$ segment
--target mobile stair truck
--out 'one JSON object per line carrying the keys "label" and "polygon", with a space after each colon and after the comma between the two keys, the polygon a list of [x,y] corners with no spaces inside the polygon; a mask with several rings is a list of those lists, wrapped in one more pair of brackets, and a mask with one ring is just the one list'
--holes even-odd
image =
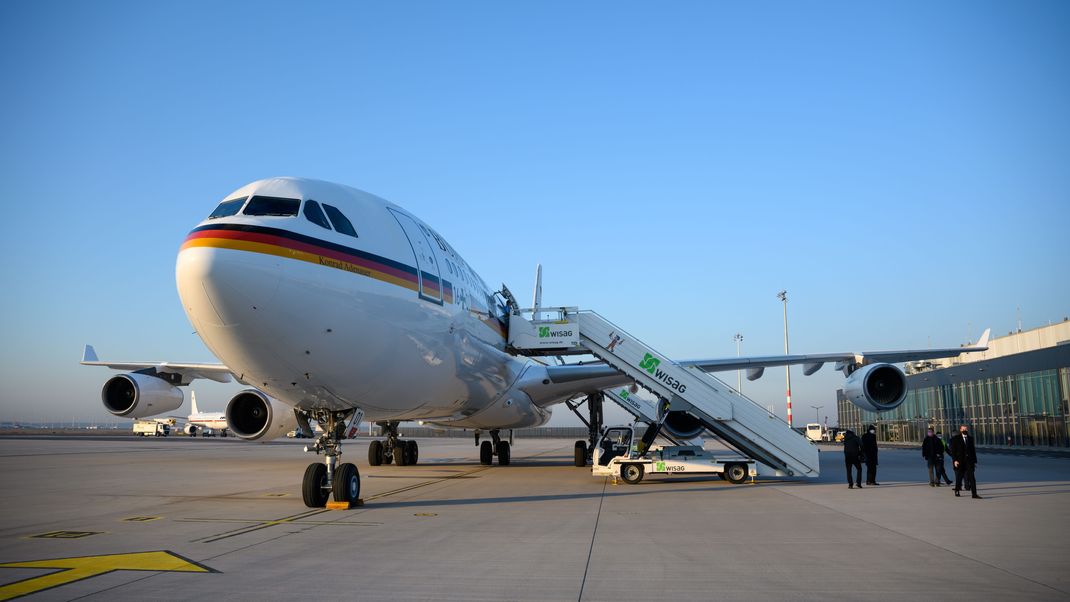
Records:
{"label": "mobile stair truck", "polygon": [[[509,348],[516,354],[546,356],[593,355],[613,370],[631,378],[635,384],[654,394],[658,400],[654,409],[638,403],[634,396],[599,394],[589,422],[591,447],[599,447],[601,427],[593,418],[600,413],[601,399],[607,397],[641,420],[654,423],[658,430],[645,443],[649,447],[659,432],[666,432],[682,444],[708,431],[745,457],[708,463],[709,472],[726,472],[736,480],[744,467],[747,475],[801,477],[817,477],[819,473],[818,449],[803,435],[790,428],[787,423],[699,368],[672,360],[593,311],[567,307],[520,309],[509,293]],[[613,459],[620,470],[627,464],[642,466],[643,471],[683,472],[693,465],[689,451],[698,454],[701,448],[690,444],[628,451],[627,458]],[[577,467],[585,444],[581,440],[577,445]],[[636,437],[633,430],[629,439],[637,445],[646,437]],[[629,481],[639,471],[627,469]],[[589,449],[592,460],[599,449]],[[521,313],[531,313],[533,320],[526,319]],[[568,404],[578,414],[578,407]]]}

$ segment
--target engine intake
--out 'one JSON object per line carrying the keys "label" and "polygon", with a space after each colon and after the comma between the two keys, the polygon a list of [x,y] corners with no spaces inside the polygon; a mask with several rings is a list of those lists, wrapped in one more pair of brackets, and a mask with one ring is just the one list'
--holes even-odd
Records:
{"label": "engine intake", "polygon": [[146,374],[130,373],[116,376],[108,380],[103,386],[101,396],[105,409],[114,415],[135,419],[156,415],[178,409],[183,403],[183,394],[179,389],[160,378]]}
{"label": "engine intake", "polygon": [[689,439],[698,436],[704,431],[704,427],[699,419],[687,412],[683,411],[671,411],[664,417],[663,424],[663,429],[675,437],[681,439]]}
{"label": "engine intake", "polygon": [[229,401],[225,413],[229,431],[239,438],[246,440],[271,440],[282,436],[297,427],[297,419],[292,408],[256,389],[249,389],[238,393]]}
{"label": "engine intake", "polygon": [[847,379],[843,389],[845,395],[850,401],[863,410],[879,412],[895,409],[905,401],[908,388],[905,374],[897,367],[891,364],[880,363],[864,366],[851,373]]}

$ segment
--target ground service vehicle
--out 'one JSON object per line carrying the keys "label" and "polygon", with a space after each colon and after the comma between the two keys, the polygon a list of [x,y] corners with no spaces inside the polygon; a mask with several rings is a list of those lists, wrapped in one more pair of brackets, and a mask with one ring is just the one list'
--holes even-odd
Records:
{"label": "ground service vehicle", "polygon": [[741,484],[749,477],[758,476],[754,460],[740,456],[717,456],[699,446],[660,446],[652,445],[660,426],[637,423],[633,425],[611,427],[606,430],[593,453],[592,475],[597,476],[618,476],[630,485],[638,483],[648,474],[680,475],[689,476],[705,474],[714,474],[734,484]]}
{"label": "ground service vehicle", "polygon": [[170,433],[170,425],[153,420],[136,420],[133,425],[133,434],[145,437],[150,436],[168,436]]}
{"label": "ground service vehicle", "polygon": [[821,441],[823,437],[823,429],[821,423],[808,423],[806,426],[806,436],[810,441],[815,442]]}

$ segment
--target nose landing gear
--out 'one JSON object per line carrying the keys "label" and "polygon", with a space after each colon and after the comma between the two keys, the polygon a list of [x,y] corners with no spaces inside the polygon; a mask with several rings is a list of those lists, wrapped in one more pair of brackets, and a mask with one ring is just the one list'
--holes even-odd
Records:
{"label": "nose landing gear", "polygon": [[499,429],[494,429],[489,431],[493,441],[483,441],[480,447],[480,461],[482,465],[491,465],[493,462],[493,457],[497,455],[499,465],[510,465],[511,446],[510,442],[501,439]]}
{"label": "nose landing gear", "polygon": [[360,498],[360,477],[356,466],[351,463],[337,463],[341,453],[341,441],[345,436],[347,423],[355,424],[360,420],[355,411],[335,412],[324,410],[314,410],[305,415],[298,415],[306,424],[309,417],[315,419],[323,429],[323,434],[310,446],[305,447],[305,452],[324,453],[324,463],[311,463],[305,470],[302,486],[302,495],[304,503],[311,508],[323,508],[333,492],[335,502],[353,502]]}

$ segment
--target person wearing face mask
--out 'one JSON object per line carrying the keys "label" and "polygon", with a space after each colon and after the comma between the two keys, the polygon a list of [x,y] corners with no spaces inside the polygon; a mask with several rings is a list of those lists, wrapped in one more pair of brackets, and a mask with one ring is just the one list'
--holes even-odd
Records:
{"label": "person wearing face mask", "polygon": [[967,479],[967,485],[971,488],[972,498],[981,499],[977,492],[976,486],[975,469],[977,459],[974,441],[969,434],[967,425],[961,425],[959,434],[952,437],[949,446],[949,452],[952,457],[956,475],[954,492],[956,497],[960,496],[963,478]]}
{"label": "person wearing face mask", "polygon": [[[844,440],[844,453],[847,478],[849,485],[849,489],[854,489],[856,480],[859,489],[863,487],[862,482],[861,464],[862,460],[862,449],[860,440],[852,430],[846,430]],[[852,469],[854,469],[856,476],[852,478]]]}
{"label": "person wearing face mask", "polygon": [[866,484],[876,486],[880,484],[876,480],[876,475],[878,462],[877,458],[878,452],[875,426],[871,425],[865,434],[861,437],[862,449],[867,469],[866,472]]}

